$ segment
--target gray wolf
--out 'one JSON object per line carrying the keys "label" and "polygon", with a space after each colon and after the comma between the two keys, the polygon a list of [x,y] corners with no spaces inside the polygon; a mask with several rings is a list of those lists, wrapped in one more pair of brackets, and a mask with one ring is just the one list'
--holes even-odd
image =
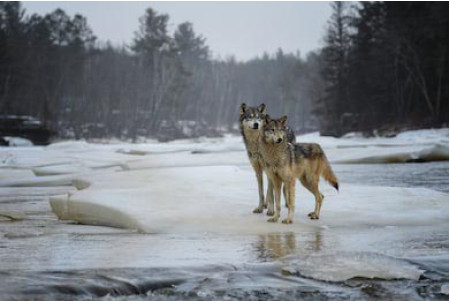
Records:
{"label": "gray wolf", "polygon": [[315,198],[315,210],[307,215],[312,219],[319,219],[320,211],[324,196],[320,193],[318,188],[320,176],[322,177],[338,190],[339,186],[338,181],[320,145],[313,143],[302,143],[292,144],[288,142],[288,131],[286,125],[287,116],[284,116],[279,119],[273,119],[266,114],[264,126],[261,130],[260,141],[260,152],[262,157],[264,169],[273,185],[275,192],[276,210],[274,215],[268,222],[277,222],[280,216],[281,207],[280,206],[281,187],[283,183],[287,191],[288,217],[281,222],[284,223],[292,223],[295,206],[295,183],[296,179],[300,180],[301,184],[311,192]]}
{"label": "gray wolf", "polygon": [[[249,159],[257,178],[259,197],[259,206],[252,211],[255,213],[261,213],[265,208],[269,207],[266,215],[274,215],[273,204],[273,185],[268,178],[267,201],[264,199],[263,176],[263,164],[261,155],[259,149],[260,142],[259,137],[266,120],[266,107],[264,103],[256,107],[247,106],[244,102],[240,107],[239,113],[240,115],[239,121],[241,133],[243,138],[247,153]],[[288,142],[295,143],[295,133],[287,126],[286,138]]]}

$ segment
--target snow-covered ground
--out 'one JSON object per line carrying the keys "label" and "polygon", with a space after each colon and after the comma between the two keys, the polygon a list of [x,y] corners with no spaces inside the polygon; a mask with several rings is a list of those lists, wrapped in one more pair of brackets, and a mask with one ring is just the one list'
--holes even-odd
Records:
{"label": "snow-covered ground", "polygon": [[[371,299],[378,298],[364,287],[380,287],[385,299],[448,298],[448,193],[427,188],[407,188],[375,181],[369,172],[392,175],[393,163],[432,161],[446,161],[438,169],[448,170],[448,129],[406,131],[394,138],[364,138],[354,135],[339,139],[311,134],[296,137],[298,142],[316,142],[322,145],[341,183],[339,194],[323,181],[320,187],[325,198],[320,220],[311,222],[306,216],[314,207],[314,197],[298,183],[294,224],[268,223],[266,215],[251,213],[257,202],[257,184],[249,166],[241,137],[233,136],[135,144],[123,143],[96,144],[79,141],[60,142],[44,147],[18,147],[0,148],[0,237],[0,270],[17,272],[0,283],[0,298],[32,298],[25,295],[31,293],[37,298],[56,298],[35,291],[39,288],[55,290],[53,278],[68,287],[83,277],[100,283],[91,269],[100,267],[111,275],[129,279],[131,275],[150,275],[143,269],[164,267],[167,281],[182,276],[183,283],[173,282],[170,294],[157,294],[163,298],[184,298],[187,293],[195,290],[194,298],[225,299],[230,298],[251,299],[299,299],[298,290],[308,299]],[[94,296],[127,294],[126,291],[111,290],[111,285],[102,280],[109,292],[89,292],[93,285],[79,289],[80,294]],[[424,173],[427,163],[395,164],[396,173],[409,172],[408,165],[417,165],[419,175]],[[12,287],[31,266],[34,272],[22,288]],[[65,270],[71,273],[70,277],[48,276],[47,271]],[[116,272],[118,268],[141,268],[142,273]],[[280,289],[295,290],[292,296],[276,295]],[[273,287],[269,297],[262,296],[259,291]],[[46,284],[38,278],[45,275],[53,282]],[[142,287],[143,276],[132,283]],[[420,287],[428,287],[423,295],[417,294]],[[368,172],[355,174],[362,166]],[[205,276],[211,280],[207,283],[201,282]],[[282,218],[288,214],[283,207]],[[146,290],[143,298],[150,299]],[[30,258],[24,252],[33,252]]]}

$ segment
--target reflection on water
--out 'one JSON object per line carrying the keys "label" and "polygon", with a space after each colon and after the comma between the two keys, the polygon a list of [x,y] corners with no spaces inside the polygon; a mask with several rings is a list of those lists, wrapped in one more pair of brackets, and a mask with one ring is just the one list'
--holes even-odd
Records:
{"label": "reflection on water", "polygon": [[[323,244],[322,235],[322,231],[319,230],[315,232],[302,234],[296,234],[292,232],[284,233],[274,233],[263,235],[259,235],[257,243],[255,245],[256,258],[258,261],[265,262],[279,259],[294,254],[303,254],[313,252],[319,252],[322,248]],[[296,237],[302,238],[297,240]]]}

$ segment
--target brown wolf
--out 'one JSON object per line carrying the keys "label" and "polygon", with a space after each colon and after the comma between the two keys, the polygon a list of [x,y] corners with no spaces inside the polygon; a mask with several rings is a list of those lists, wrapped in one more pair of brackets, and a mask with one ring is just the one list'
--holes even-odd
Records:
{"label": "brown wolf", "polygon": [[[251,107],[243,103],[240,107],[240,117],[239,119],[241,132],[247,151],[248,157],[257,177],[259,196],[259,206],[252,211],[255,213],[260,213],[269,206],[267,214],[272,215],[274,214],[273,205],[273,186],[268,178],[267,201],[264,200],[263,175],[263,163],[259,149],[260,141],[259,139],[261,131],[265,123],[266,112],[266,108],[265,104],[262,104],[257,107]],[[286,140],[289,142],[295,142],[295,136],[293,131],[286,125]]]}
{"label": "brown wolf", "polygon": [[275,191],[276,210],[274,216],[268,220],[271,222],[277,222],[280,216],[281,209],[280,205],[281,185],[284,184],[287,189],[287,201],[289,209],[288,217],[281,222],[286,223],[292,223],[295,206],[295,180],[299,179],[303,186],[309,190],[315,197],[316,202],[315,206],[315,210],[307,215],[312,219],[319,219],[320,210],[324,196],[319,191],[318,185],[320,176],[323,176],[337,191],[339,187],[337,178],[334,174],[325,154],[320,145],[312,143],[303,143],[291,144],[287,141],[286,116],[274,121],[266,114],[265,121],[265,126],[261,129],[260,144],[260,151],[264,164],[264,170],[273,184]]}

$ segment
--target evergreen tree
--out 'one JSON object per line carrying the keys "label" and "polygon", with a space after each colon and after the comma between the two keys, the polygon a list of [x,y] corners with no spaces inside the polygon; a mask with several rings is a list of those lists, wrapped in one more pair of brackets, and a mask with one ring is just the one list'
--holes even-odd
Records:
{"label": "evergreen tree", "polygon": [[178,25],[173,35],[174,44],[177,54],[178,82],[174,90],[177,94],[173,94],[172,106],[170,115],[174,121],[182,119],[196,119],[203,114],[208,105],[200,102],[202,100],[201,95],[206,74],[208,70],[208,63],[209,49],[205,43],[205,38],[196,34],[191,23],[185,22]]}
{"label": "evergreen tree", "polygon": [[342,133],[341,125],[340,121],[342,116],[346,111],[346,105],[348,101],[348,89],[347,85],[348,73],[348,56],[350,49],[350,21],[346,2],[332,2],[333,13],[328,24],[328,29],[325,38],[325,46],[322,51],[323,57],[325,61],[325,66],[323,74],[327,84],[327,95],[318,106],[317,112],[321,113],[323,118],[321,121],[323,129],[326,134],[338,135]]}
{"label": "evergreen tree", "polygon": [[21,78],[25,72],[22,64],[23,58],[26,58],[26,41],[24,19],[24,11],[21,6],[20,2],[0,2],[0,110],[4,113],[13,113],[16,111],[22,111],[23,100],[19,92]]}

